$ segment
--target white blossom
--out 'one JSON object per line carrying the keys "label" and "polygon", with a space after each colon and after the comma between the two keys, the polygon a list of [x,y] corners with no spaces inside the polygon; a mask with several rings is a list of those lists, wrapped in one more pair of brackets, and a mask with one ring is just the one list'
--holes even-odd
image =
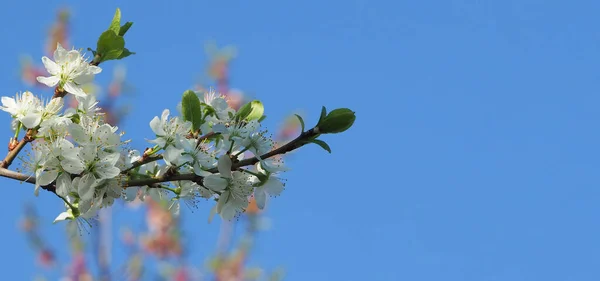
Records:
{"label": "white blossom", "polygon": [[191,122],[187,121],[183,121],[176,117],[169,119],[170,110],[165,109],[162,114],[160,120],[158,117],[154,117],[150,122],[150,126],[152,130],[156,135],[156,139],[149,141],[156,144],[162,148],[166,148],[167,145],[172,145],[174,146],[179,143],[181,139],[185,137],[189,132],[192,126]]}
{"label": "white blossom", "polygon": [[101,68],[89,64],[79,51],[75,50],[66,51],[59,42],[53,56],[54,61],[45,56],[42,59],[43,64],[51,76],[48,77],[38,76],[37,81],[51,87],[58,85],[67,92],[77,96],[82,97],[86,95],[82,88],[82,85],[92,82],[95,74],[101,73]]}
{"label": "white blossom", "polygon": [[15,98],[5,97],[1,97],[2,106],[0,106],[0,109],[11,114],[11,116],[19,121],[27,128],[34,128],[39,125],[42,119],[42,111],[43,109],[41,100],[33,95],[31,92],[28,91],[21,94],[22,95],[17,94]]}

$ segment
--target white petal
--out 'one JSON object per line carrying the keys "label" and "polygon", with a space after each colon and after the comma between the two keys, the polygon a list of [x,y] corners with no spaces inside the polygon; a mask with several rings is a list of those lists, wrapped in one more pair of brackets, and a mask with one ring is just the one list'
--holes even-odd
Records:
{"label": "white petal", "polygon": [[44,56],[43,58],[42,56],[42,61],[47,71],[52,75],[58,77],[59,74],[61,69],[59,65],[55,62],[48,58],[49,57]]}
{"label": "white petal", "polygon": [[263,188],[264,187],[261,187],[257,188],[254,194],[256,203],[259,208],[259,209],[263,209],[265,205],[266,201],[266,193]]}
{"label": "white petal", "polygon": [[76,142],[80,144],[85,144],[90,142],[90,138],[86,133],[84,129],[82,128],[80,124],[73,123],[68,126],[68,130],[71,135]]}
{"label": "white petal", "polygon": [[158,117],[154,117],[150,122],[150,126],[153,132],[158,136],[162,136],[166,135],[166,133],[162,127],[162,123]]}
{"label": "white petal", "polygon": [[68,195],[72,188],[72,182],[70,176],[70,174],[66,173],[62,173],[58,178],[56,184],[56,193],[59,195],[64,197]]}
{"label": "white petal", "polygon": [[168,146],[165,150],[165,151],[163,155],[165,161],[169,164],[176,165],[180,164],[179,158],[180,158],[183,151],[172,146]]}
{"label": "white petal", "polygon": [[94,186],[95,180],[94,176],[90,174],[85,174],[81,179],[78,186],[78,191],[79,195],[82,200],[92,200],[94,196]]}
{"label": "white petal", "polygon": [[219,197],[216,208],[217,213],[221,213],[222,209],[223,209],[227,202],[230,198],[230,192],[228,191],[224,191]]}
{"label": "white petal", "polygon": [[218,158],[218,170],[222,177],[231,178],[232,176],[232,170],[231,172],[232,163],[231,158],[226,154],[225,154]]}
{"label": "white petal", "polygon": [[120,155],[119,153],[110,153],[112,154],[108,154],[102,157],[101,162],[103,162],[107,163],[111,165],[115,165],[119,159]]}
{"label": "white petal", "polygon": [[36,77],[36,80],[41,83],[44,84],[49,87],[53,87],[57,85],[58,84],[60,79],[59,78],[58,76],[53,76],[47,77],[40,76]]}
{"label": "white petal", "polygon": [[20,120],[26,128],[27,128],[31,129],[36,127],[40,124],[42,115],[41,112],[30,112],[25,116],[21,118],[20,119]]}
{"label": "white petal", "polygon": [[118,168],[114,166],[103,165],[98,167],[97,166],[96,172],[100,177],[100,179],[111,179],[116,177],[120,174],[121,170]]}
{"label": "white petal", "polygon": [[53,222],[54,223],[61,221],[73,219],[73,217],[71,213],[69,212],[62,212],[57,216]]}
{"label": "white petal", "polygon": [[227,179],[225,179],[217,175],[211,175],[204,178],[203,183],[204,186],[214,191],[221,191],[225,189],[227,187],[228,183]]}
{"label": "white petal", "polygon": [[270,177],[267,181],[263,186],[264,189],[268,194],[276,196],[282,194],[280,193],[284,190],[284,186],[283,184],[278,178],[274,177]]}
{"label": "white petal", "polygon": [[80,174],[85,168],[84,163],[78,158],[64,158],[60,163],[64,170],[72,174]]}
{"label": "white petal", "polygon": [[40,186],[44,186],[48,185],[54,181],[58,175],[58,171],[56,169],[52,169],[48,171],[46,171],[42,170],[36,178],[36,184]]}
{"label": "white petal", "polygon": [[169,207],[169,211],[176,217],[178,217],[180,213],[180,203],[178,199],[173,199]]}
{"label": "white petal", "polygon": [[64,84],[64,90],[76,96],[84,97],[86,94],[81,87],[77,86],[74,82],[68,82]]}

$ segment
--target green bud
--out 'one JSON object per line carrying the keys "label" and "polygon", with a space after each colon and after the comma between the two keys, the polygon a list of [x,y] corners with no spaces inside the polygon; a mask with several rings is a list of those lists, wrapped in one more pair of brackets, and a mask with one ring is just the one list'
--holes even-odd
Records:
{"label": "green bud", "polygon": [[319,133],[325,134],[332,133],[339,133],[345,131],[350,128],[353,124],[356,118],[355,114],[352,110],[345,108],[339,108],[332,111],[325,117],[319,122],[318,127]]}

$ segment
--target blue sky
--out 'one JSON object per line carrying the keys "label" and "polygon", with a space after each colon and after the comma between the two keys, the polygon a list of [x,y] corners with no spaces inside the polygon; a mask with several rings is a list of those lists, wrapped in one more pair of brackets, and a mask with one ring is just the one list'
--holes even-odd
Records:
{"label": "blue sky", "polygon": [[[209,39],[238,47],[239,55],[233,66],[233,86],[251,92],[265,103],[269,127],[295,109],[307,112],[306,122],[314,125],[321,106],[353,108],[358,116],[354,127],[343,134],[326,136],[334,154],[330,155],[314,145],[291,157],[286,193],[271,202],[268,214],[274,227],[259,237],[260,247],[251,261],[268,269],[285,266],[288,280],[579,280],[600,279],[600,191],[598,187],[600,75],[600,37],[597,1],[309,1],[193,1],[171,4],[163,1],[41,2],[34,5],[26,1],[4,2],[0,14],[3,36],[0,93],[7,96],[24,89],[16,73],[19,54],[28,53],[41,57],[41,40],[60,2],[73,7],[73,43],[78,47],[94,46],[97,36],[105,29],[116,7],[121,7],[124,19],[136,22],[127,35],[127,46],[138,54],[125,60],[130,81],[138,87],[132,119],[123,127],[141,149],[152,133],[147,123],[167,106],[173,110],[182,92],[191,86],[207,61],[202,46]],[[33,198],[33,187],[0,178],[6,199],[0,208],[8,228],[0,234],[4,277],[17,281],[32,276],[32,253],[15,227],[22,202],[33,200],[49,223],[62,206],[50,193]],[[206,224],[207,205],[198,211],[184,214],[196,254],[190,257],[199,264],[203,255],[213,250],[218,224]],[[47,223],[49,239],[62,240],[61,227]],[[10,137],[7,114],[0,117],[5,126],[5,140]],[[98,82],[109,81],[110,75],[99,76]]]}

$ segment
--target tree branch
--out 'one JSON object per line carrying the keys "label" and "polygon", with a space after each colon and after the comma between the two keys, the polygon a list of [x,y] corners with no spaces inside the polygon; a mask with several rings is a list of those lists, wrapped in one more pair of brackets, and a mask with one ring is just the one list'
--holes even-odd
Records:
{"label": "tree branch", "polygon": [[[191,173],[187,173],[185,174],[167,174],[160,177],[154,178],[135,179],[124,181],[123,186],[124,188],[136,186],[150,186],[164,182],[168,182],[186,180],[192,181],[202,185],[204,177]],[[276,155],[284,154],[303,146],[308,143],[307,141],[319,135],[314,128],[301,133],[297,138],[282,146],[265,154],[261,155],[261,159],[266,159]],[[1,167],[0,168],[0,177],[4,177],[34,184],[36,181],[34,177],[30,176]],[[236,170],[245,166],[253,165],[260,161],[258,158],[255,157],[247,159],[237,162],[232,165],[232,170]],[[134,165],[140,166],[146,163],[162,159],[161,154],[153,157],[149,157],[141,161],[136,162]],[[56,188],[53,183],[47,186],[42,186],[42,188],[54,193]],[[214,173],[218,172],[218,168],[214,168],[207,171]],[[125,173],[132,168],[127,169],[121,173]]]}

